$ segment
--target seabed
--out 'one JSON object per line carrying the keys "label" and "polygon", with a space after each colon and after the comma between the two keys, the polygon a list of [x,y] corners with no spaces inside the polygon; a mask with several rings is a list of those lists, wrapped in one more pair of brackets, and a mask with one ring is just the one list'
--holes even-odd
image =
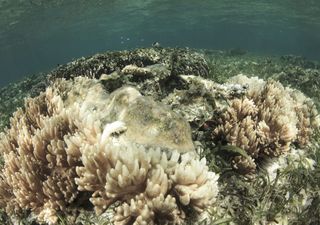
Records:
{"label": "seabed", "polygon": [[[140,91],[143,95],[150,96],[156,101],[161,101],[168,105],[178,114],[182,111],[190,124],[192,133],[192,138],[200,158],[204,157],[210,170],[219,175],[218,185],[219,191],[217,198],[213,205],[207,208],[203,218],[197,216],[197,221],[187,219],[186,224],[311,224],[320,224],[320,133],[318,128],[311,128],[310,140],[302,148],[296,143],[290,143],[290,149],[287,153],[267,159],[258,157],[255,162],[256,168],[250,174],[235,169],[232,160],[238,156],[245,157],[247,153],[237,147],[228,145],[227,140],[213,140],[211,127],[215,122],[215,118],[220,116],[216,109],[220,107],[228,107],[228,98],[242,98],[246,88],[242,86],[238,88],[228,86],[232,77],[240,74],[249,77],[257,77],[266,81],[271,79],[280,82],[283,86],[298,90],[313,100],[313,110],[320,110],[320,62],[310,61],[302,57],[289,55],[283,56],[259,56],[240,49],[234,49],[223,51],[204,49],[170,48],[155,47],[125,51],[100,53],[90,57],[77,59],[65,65],[60,66],[47,74],[40,74],[29,76],[18,82],[10,84],[0,90],[0,131],[5,131],[5,127],[10,126],[10,118],[17,108],[24,107],[24,99],[28,97],[34,97],[45,90],[53,81],[59,78],[72,79],[78,76],[83,76],[99,80],[110,93],[124,85],[132,85]],[[73,205],[71,211],[58,213],[58,224],[112,224],[110,216],[112,209],[98,216],[94,212],[92,206]],[[38,224],[34,215],[28,210],[15,216],[5,214],[5,209],[0,210],[0,224]],[[209,97],[207,90],[201,90],[204,86],[197,81],[195,77],[199,77],[214,82],[218,91],[215,95]],[[206,99],[206,103],[196,103],[192,106],[176,100],[182,96],[187,96],[191,99],[195,96],[200,99]],[[189,77],[191,84],[181,83],[181,75]],[[193,114],[191,109],[198,106],[198,110],[203,106],[209,113],[200,110]],[[133,72],[127,67],[127,73],[123,70],[129,65],[134,66]],[[4,168],[4,160],[0,156],[0,166]],[[183,109],[179,108],[178,104],[185,104]],[[214,104],[209,103],[211,97]],[[194,211],[190,210],[190,218]]]}

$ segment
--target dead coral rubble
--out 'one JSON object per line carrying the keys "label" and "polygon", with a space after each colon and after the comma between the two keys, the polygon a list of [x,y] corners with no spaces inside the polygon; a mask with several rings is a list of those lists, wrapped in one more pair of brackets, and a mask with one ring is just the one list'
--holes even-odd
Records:
{"label": "dead coral rubble", "polygon": [[[71,80],[59,79],[37,97],[26,100],[25,108],[17,111],[11,120],[11,126],[1,133],[0,150],[4,160],[0,182],[0,206],[4,208],[9,215],[17,214],[23,210],[30,210],[41,223],[56,224],[58,213],[66,212],[76,201],[79,194],[83,191],[92,193],[90,200],[99,214],[115,203],[117,205],[113,219],[116,224],[164,224],[162,223],[179,224],[187,217],[186,207],[202,212],[214,203],[218,192],[216,174],[208,170],[205,159],[201,160],[194,154],[189,125],[167,108],[158,107],[152,99],[144,97],[134,88],[126,87],[108,95],[97,80],[80,77]],[[142,141],[136,143],[131,139],[132,131],[142,135],[140,127],[152,137],[153,143]],[[141,117],[134,114],[141,110],[149,110],[149,120],[141,121]],[[177,143],[187,149],[172,149]],[[161,113],[161,120],[155,121],[157,113]],[[148,109],[141,102],[148,103]],[[125,120],[130,117],[131,124]],[[171,129],[173,125],[177,129]]]}

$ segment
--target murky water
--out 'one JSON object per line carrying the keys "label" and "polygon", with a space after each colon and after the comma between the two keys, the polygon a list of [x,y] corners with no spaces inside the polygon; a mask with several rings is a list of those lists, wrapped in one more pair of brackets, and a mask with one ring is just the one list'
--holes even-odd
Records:
{"label": "murky water", "polygon": [[173,46],[198,48],[219,49],[241,48],[259,54],[274,54],[279,55],[290,54],[301,55],[310,59],[320,60],[320,1],[316,0],[268,0],[200,0],[187,0],[181,1],[171,0],[9,0],[0,0],[0,66],[1,86],[30,74],[47,71],[59,64],[65,63],[75,58],[109,50],[131,49],[138,47],[148,47],[157,40],[162,46]]}

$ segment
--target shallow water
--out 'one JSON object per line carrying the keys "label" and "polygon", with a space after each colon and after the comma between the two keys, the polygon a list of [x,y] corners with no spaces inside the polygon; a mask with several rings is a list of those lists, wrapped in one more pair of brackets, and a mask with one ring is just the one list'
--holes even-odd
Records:
{"label": "shallow water", "polygon": [[268,0],[257,1],[249,0],[204,0],[200,1],[190,0],[179,1],[175,0],[111,0],[107,1],[99,0],[0,0],[0,65],[1,87],[29,74],[48,71],[56,66],[67,62],[75,58],[109,50],[131,49],[138,47],[148,47],[157,40],[162,46],[172,46],[215,49],[222,49],[241,48],[262,55],[279,55],[290,54],[301,55],[310,59],[320,60],[320,1],[316,0]]}

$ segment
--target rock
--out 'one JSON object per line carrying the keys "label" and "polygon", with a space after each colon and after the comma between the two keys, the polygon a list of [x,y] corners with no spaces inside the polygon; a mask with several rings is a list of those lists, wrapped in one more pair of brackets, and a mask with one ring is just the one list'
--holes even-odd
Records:
{"label": "rock", "polygon": [[65,65],[61,66],[49,73],[50,79],[54,79],[63,77],[67,79],[78,76],[85,76],[99,79],[102,74],[110,74],[116,71],[120,71],[129,65],[134,65],[141,68],[157,64],[164,64],[170,71],[172,75],[185,74],[190,74],[207,76],[209,73],[209,68],[202,54],[188,49],[170,48],[152,48],[138,49],[131,51],[108,52],[85,58],[81,58]]}
{"label": "rock", "polygon": [[106,114],[108,118],[106,122],[111,123],[114,121],[121,121],[126,125],[126,130],[124,133],[124,138],[131,142],[135,142],[144,146],[159,147],[178,150],[180,153],[190,151],[194,151],[194,148],[191,137],[191,130],[189,125],[183,117],[174,112],[167,106],[161,103],[155,101],[150,97],[143,96],[135,89],[131,87],[125,87],[117,90],[111,94],[106,102],[106,108],[107,106]]}

